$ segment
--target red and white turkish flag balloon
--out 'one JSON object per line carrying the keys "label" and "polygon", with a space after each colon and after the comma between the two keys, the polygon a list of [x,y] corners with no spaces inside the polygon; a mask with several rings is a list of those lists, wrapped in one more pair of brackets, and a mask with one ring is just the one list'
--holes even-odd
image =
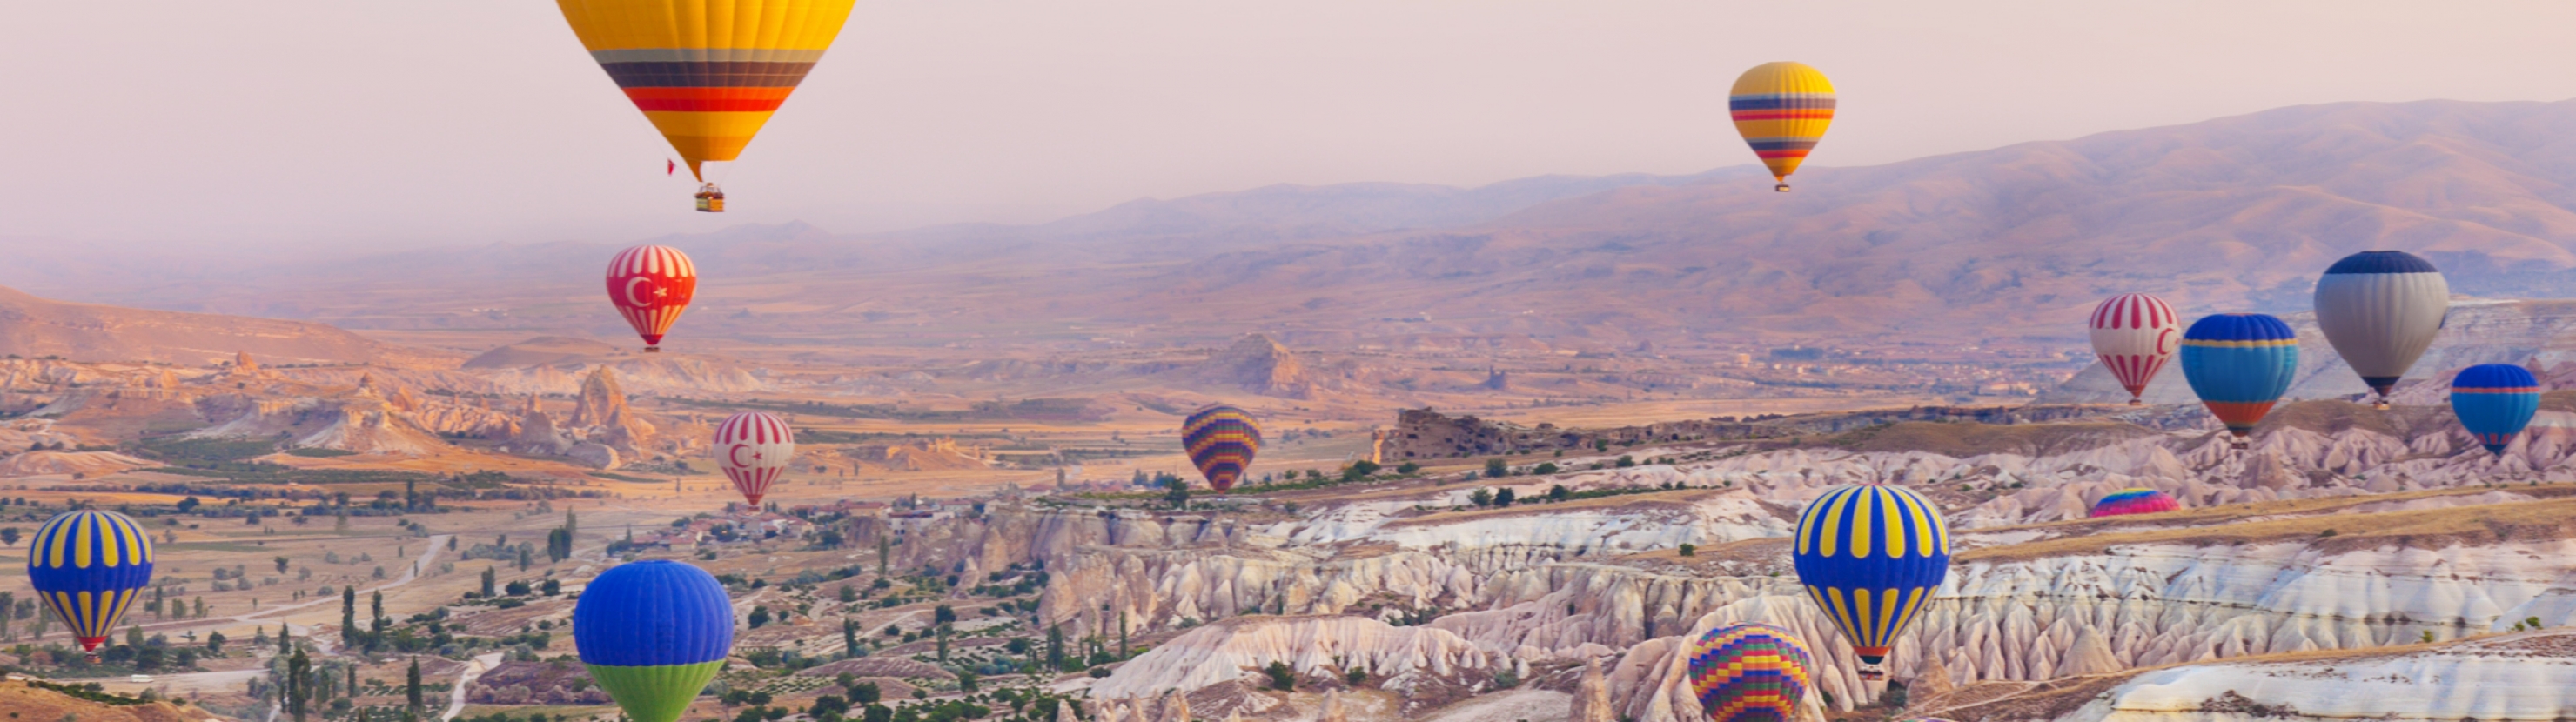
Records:
{"label": "red and white turkish flag balloon", "polygon": [[713,450],[723,471],[751,505],[757,506],[773,485],[786,471],[794,454],[793,434],[788,425],[780,417],[764,412],[744,412],[731,415],[716,428]]}
{"label": "red and white turkish flag balloon", "polygon": [[2144,294],[2123,294],[2104,301],[2095,309],[2090,324],[2091,342],[2101,362],[2132,395],[2131,405],[2142,405],[2141,397],[2148,384],[2179,348],[2182,332],[2178,317],[2168,304],[2155,296]]}
{"label": "red and white turkish flag balloon", "polygon": [[606,272],[606,289],[612,303],[647,344],[646,352],[658,352],[659,342],[692,300],[697,279],[693,263],[678,249],[654,244],[627,248],[615,256]]}

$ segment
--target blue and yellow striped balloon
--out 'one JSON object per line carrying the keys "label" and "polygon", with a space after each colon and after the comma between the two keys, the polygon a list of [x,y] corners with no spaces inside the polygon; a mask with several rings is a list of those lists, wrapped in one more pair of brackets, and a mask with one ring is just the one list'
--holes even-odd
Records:
{"label": "blue and yellow striped balloon", "polygon": [[1838,486],[1808,505],[1801,513],[1793,554],[1794,567],[1813,601],[1832,619],[1850,641],[1863,666],[1859,675],[1865,679],[1884,679],[1883,662],[1895,641],[1946,577],[1949,558],[1947,533],[1940,512],[1932,503],[1905,487],[1877,484]]}
{"label": "blue and yellow striped balloon", "polygon": [[27,572],[40,598],[68,625],[84,650],[93,650],[108,638],[125,611],[149,582],[153,569],[153,551],[148,532],[136,521],[113,511],[79,510],[57,515],[38,529],[29,547]]}

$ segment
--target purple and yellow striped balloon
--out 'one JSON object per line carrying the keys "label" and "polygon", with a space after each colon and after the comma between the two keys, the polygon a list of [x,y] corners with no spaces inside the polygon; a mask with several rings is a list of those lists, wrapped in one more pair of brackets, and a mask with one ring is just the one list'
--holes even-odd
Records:
{"label": "purple and yellow striped balloon", "polygon": [[1181,430],[1186,453],[1214,490],[1224,493],[1240,480],[1258,452],[1262,439],[1258,424],[1248,412],[1235,407],[1220,404],[1203,407],[1186,418]]}

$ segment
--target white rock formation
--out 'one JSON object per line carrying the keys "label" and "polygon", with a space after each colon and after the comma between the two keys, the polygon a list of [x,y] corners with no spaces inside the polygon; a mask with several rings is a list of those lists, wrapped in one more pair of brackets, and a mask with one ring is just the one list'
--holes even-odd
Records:
{"label": "white rock formation", "polygon": [[1364,666],[1380,679],[1381,688],[1398,691],[1491,680],[1499,663],[1474,645],[1446,631],[1425,627],[1396,627],[1363,617],[1250,617],[1230,619],[1191,630],[1127,662],[1092,687],[1092,696],[1115,698],[1145,696],[1164,691],[1188,692],[1228,682],[1257,679],[1272,661],[1284,662],[1301,676],[1340,677],[1348,666]]}
{"label": "white rock formation", "polygon": [[2284,662],[2204,664],[2157,670],[2141,674],[2058,720],[2136,722],[2198,720],[2336,720],[2369,719],[2490,721],[2564,719],[2576,710],[2576,634],[2538,632],[2401,654],[2345,657]]}

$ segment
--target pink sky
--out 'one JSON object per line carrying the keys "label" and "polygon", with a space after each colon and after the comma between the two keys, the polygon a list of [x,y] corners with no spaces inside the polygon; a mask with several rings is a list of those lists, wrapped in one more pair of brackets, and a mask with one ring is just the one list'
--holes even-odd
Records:
{"label": "pink sky", "polygon": [[534,0],[27,2],[0,26],[0,87],[7,135],[21,140],[0,190],[0,238],[269,247],[402,247],[568,239],[613,240],[799,218],[841,232],[959,221],[1037,222],[1125,201],[1287,183],[1398,181],[1470,185],[1537,174],[1686,173],[1752,161],[1725,120],[1725,89],[1738,71],[1765,60],[1801,60],[1825,70],[1842,90],[1842,114],[1809,166],[1859,165],[2312,103],[2351,100],[2554,100],[2576,97],[2576,54],[2565,49],[2576,3],[2156,2],[2107,11],[2100,3],[1713,2],[1709,0],[1312,0],[1260,3],[1231,0],[872,0],[727,180],[735,212],[716,217],[687,211],[687,185],[660,175],[668,150],[580,49],[551,3]]}

